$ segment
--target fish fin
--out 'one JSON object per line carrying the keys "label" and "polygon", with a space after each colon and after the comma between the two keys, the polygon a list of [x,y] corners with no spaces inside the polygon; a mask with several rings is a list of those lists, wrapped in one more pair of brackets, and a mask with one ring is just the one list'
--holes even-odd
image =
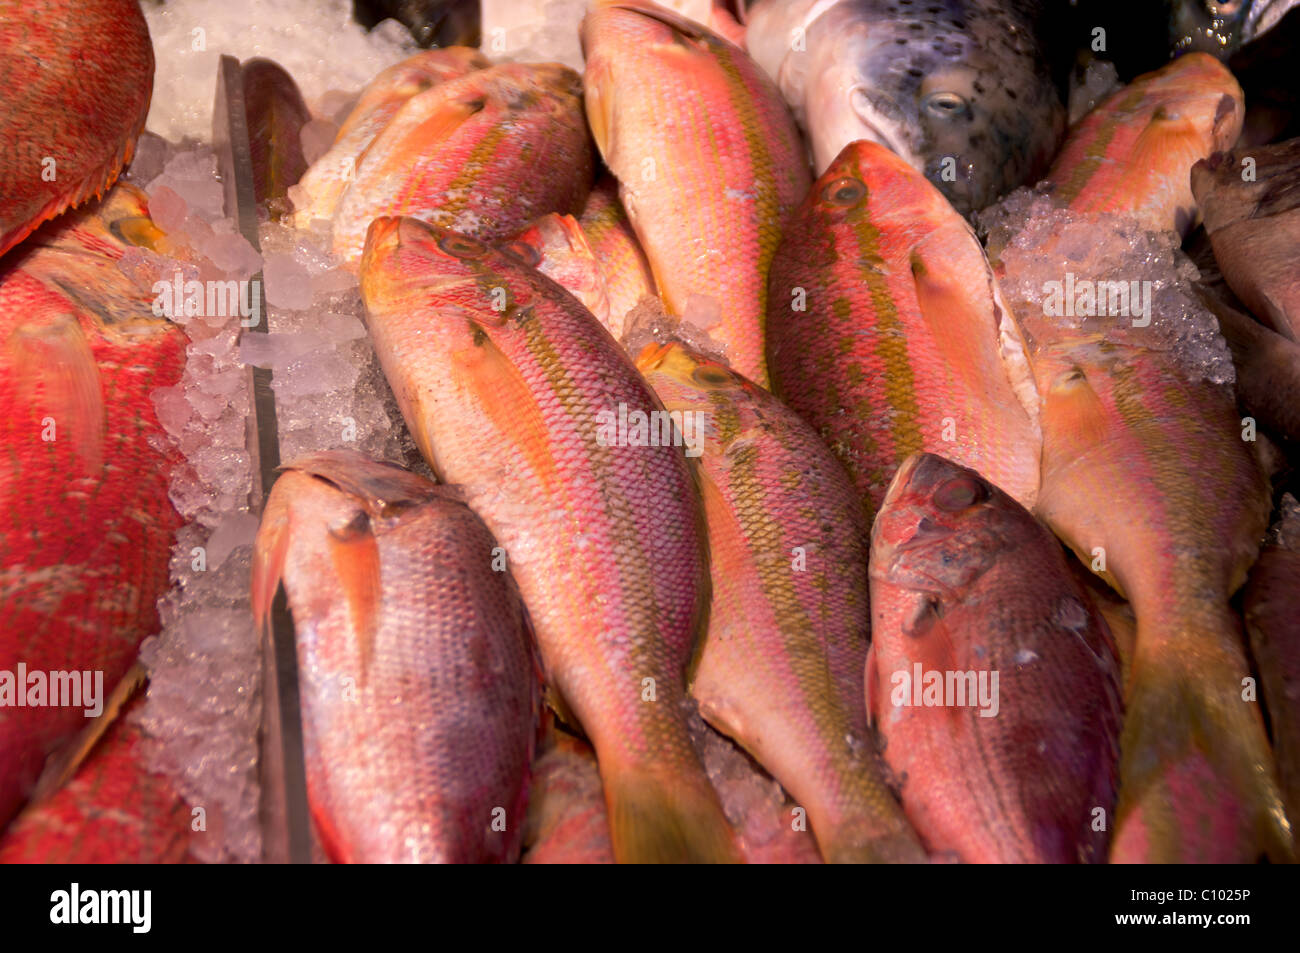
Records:
{"label": "fish fin", "polygon": [[[428,147],[444,141],[470,118],[484,109],[483,96],[468,90],[461,92],[459,85],[453,89],[450,85],[438,85],[417,94],[402,104],[386,126],[377,133],[357,154],[353,168],[359,174],[370,155],[399,157],[393,161],[402,161],[403,151],[389,148],[391,142],[408,140],[423,143]],[[350,189],[358,180],[355,175],[348,184]]]}
{"label": "fish fin", "polygon": [[281,467],[281,471],[292,470],[304,472],[330,483],[361,501],[370,515],[379,516],[395,509],[428,501],[438,493],[436,484],[395,464],[374,460],[353,450],[332,450],[309,454]]}
{"label": "fish fin", "polygon": [[141,663],[135,662],[104,701],[100,715],[91,720],[68,746],[48,759],[29,802],[29,807],[45,800],[64,787],[74,776],[121,714],[127,704],[148,679],[147,671]]}
{"label": "fish fin", "polygon": [[645,4],[617,2],[605,4],[609,8],[634,12],[658,21],[689,40],[711,47],[723,44],[732,45],[707,27],[673,10],[653,4]]}
{"label": "fish fin", "polygon": [[614,105],[612,95],[601,90],[612,90],[614,85],[608,68],[599,63],[588,67],[585,85],[584,105],[589,127],[598,150],[608,166],[613,167],[615,163],[613,133],[616,127],[614,119]]}
{"label": "fish fin", "polygon": [[[1110,857],[1111,863],[1252,863],[1264,856],[1275,862],[1295,862],[1295,850],[1258,701],[1244,701],[1242,683],[1250,671],[1241,651],[1222,653],[1222,658],[1185,657],[1174,648],[1153,659],[1141,657],[1141,646],[1152,644],[1151,633],[1138,626],[1139,657],[1135,659],[1120,744],[1120,800],[1117,808]],[[1190,636],[1183,627],[1175,644],[1202,644],[1223,638],[1223,631]],[[1240,632],[1240,626],[1225,605],[1221,623]]]}
{"label": "fish fin", "polygon": [[283,574],[290,541],[290,529],[287,503],[276,495],[273,488],[265,509],[255,540],[251,572],[251,609],[256,623],[262,632],[269,636],[271,629],[271,615],[272,605]]}
{"label": "fish fin", "polygon": [[602,763],[601,772],[606,797],[612,847],[617,863],[738,863],[743,862],[730,827],[702,769],[697,768],[692,774],[669,777],[653,772],[623,769],[610,770]]}
{"label": "fish fin", "polygon": [[866,712],[871,724],[876,724],[879,719],[879,709],[880,693],[878,683],[879,674],[875,640],[869,645],[864,672]]}
{"label": "fish fin", "polygon": [[365,686],[373,658],[375,638],[379,628],[379,618],[382,595],[380,556],[378,545],[369,517],[364,511],[357,511],[341,525],[329,527],[328,545],[332,564],[357,638],[360,666],[360,683]]}
{"label": "fish fin", "polygon": [[63,312],[39,323],[28,323],[17,328],[10,339],[18,374],[18,395],[27,403],[40,400],[54,424],[56,440],[60,429],[66,427],[71,436],[73,449],[83,468],[83,476],[97,477],[103,469],[106,419],[102,385],[96,360],[79,322],[73,314]]}

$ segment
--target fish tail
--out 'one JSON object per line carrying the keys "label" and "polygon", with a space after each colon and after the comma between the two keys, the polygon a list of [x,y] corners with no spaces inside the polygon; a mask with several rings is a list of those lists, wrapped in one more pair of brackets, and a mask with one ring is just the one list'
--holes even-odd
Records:
{"label": "fish tail", "polygon": [[1240,625],[1224,605],[1220,622],[1239,636],[1234,642],[1225,640],[1222,626],[1213,632],[1179,632],[1177,639],[1163,639],[1155,652],[1143,657],[1143,646],[1151,643],[1138,620],[1138,656],[1133,662],[1124,727],[1121,735],[1120,794],[1110,858],[1112,863],[1243,863],[1266,857],[1275,862],[1295,861],[1291,830],[1283,807],[1275,763],[1265,732],[1258,696],[1240,645]]}
{"label": "fish tail", "polygon": [[861,805],[850,814],[839,817],[825,814],[809,805],[809,820],[823,860],[831,864],[882,864],[927,863],[928,856],[902,810],[881,783],[879,796],[872,799],[872,803]]}
{"label": "fish tail", "polygon": [[720,805],[702,770],[696,767],[697,778],[665,773],[661,770],[625,769],[607,773],[602,771],[613,851],[618,863],[739,863],[743,861]]}

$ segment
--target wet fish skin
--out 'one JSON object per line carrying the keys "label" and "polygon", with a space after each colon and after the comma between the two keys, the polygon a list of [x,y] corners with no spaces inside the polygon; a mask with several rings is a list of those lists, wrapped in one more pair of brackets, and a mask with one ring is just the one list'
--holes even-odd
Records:
{"label": "wet fish skin", "polygon": [[897,466],[912,453],[929,449],[981,470],[1025,505],[1032,505],[1038,485],[1037,399],[1021,336],[975,236],[942,195],[902,159],[876,143],[862,141],[848,146],[816,184],[788,227],[772,267],[768,319],[768,353],[774,392],[813,426],[845,464],[873,514]]}
{"label": "wet fish skin", "polygon": [[1206,53],[1189,53],[1121,88],[1083,118],[1072,130],[1046,177],[1046,189],[1059,201],[1075,211],[1132,215],[1150,230],[1174,230],[1185,237],[1199,219],[1199,210],[1188,181],[1188,170],[1199,159],[1230,147],[1240,134],[1245,113],[1242,90],[1226,67]]}
{"label": "wet fish skin", "polygon": [[691,452],[696,452],[709,535],[713,597],[706,634],[690,688],[707,722],[742,745],[804,807],[824,858],[838,862],[924,862],[925,855],[887,786],[872,749],[860,679],[869,639],[866,557],[867,526],[861,502],[844,468],[806,423],[769,393],[725,367],[677,343],[646,346],[636,364],[670,412],[681,414]]}
{"label": "wet fish skin", "polygon": [[1250,574],[1243,600],[1245,628],[1249,636],[1252,654],[1259,669],[1264,702],[1269,712],[1274,754],[1277,762],[1280,783],[1293,838],[1297,837],[1297,826],[1300,822],[1300,707],[1297,703],[1295,686],[1300,682],[1300,553],[1292,542],[1289,546],[1271,545],[1265,548]]}
{"label": "wet fish skin", "polygon": [[339,200],[333,223],[333,253],[354,265],[362,253],[367,227],[381,215],[410,215],[458,229],[487,242],[508,238],[538,217],[551,212],[578,214],[591,186],[593,163],[589,137],[582,118],[582,80],[571,70],[556,64],[507,63],[472,71],[417,94],[402,104],[357,159],[355,175]]}
{"label": "wet fish skin", "polygon": [[[1109,818],[1114,805],[1121,705],[1118,660],[1106,625],[1073,577],[1059,543],[1028,511],[976,472],[928,452],[909,457],[895,477],[873,529],[870,567],[873,643],[866,671],[868,703],[884,744],[884,756],[898,778],[905,810],[932,852],[954,852],[964,863],[1103,861],[1108,833],[1094,828],[1097,807]],[[917,664],[926,673],[972,672],[985,683],[977,700],[942,697],[942,706],[916,705],[912,684],[900,685],[899,672],[913,678]]]}
{"label": "wet fish skin", "polygon": [[[323,845],[335,862],[510,862],[518,860],[540,696],[521,603],[508,574],[491,570],[496,542],[483,524],[455,493],[399,468],[342,450],[308,456],[286,467],[268,498],[255,548],[253,572],[253,611],[266,626],[277,581],[283,581],[294,622],[299,659],[309,802]],[[496,811],[503,811],[505,829],[495,827]]]}
{"label": "wet fish skin", "polygon": [[643,297],[656,295],[654,278],[648,261],[618,197],[618,182],[612,176],[606,175],[597,181],[588,198],[579,221],[588,244],[599,265],[606,292],[611,321],[606,325],[617,339],[622,339],[627,314]]}
{"label": "wet fish skin", "polygon": [[342,124],[331,148],[302,175],[294,202],[296,227],[308,228],[315,219],[332,220],[341,197],[356,174],[356,166],[368,146],[406,102],[422,91],[491,65],[476,49],[452,47],[419,53],[382,71],[366,87]]}
{"label": "wet fish skin", "polygon": [[[0,473],[0,671],[14,672],[19,661],[30,671],[101,671],[106,692],[120,679],[134,660],[140,641],[158,629],[157,600],[167,589],[171,538],[182,522],[168,498],[168,472],[181,461],[158,421],[150,393],[178,382],[185,363],[184,332],[151,312],[152,294],[138,291],[116,267],[132,236],[145,245],[157,231],[149,220],[144,193],[121,182],[99,202],[41,227],[7,261],[0,279],[0,408],[0,443],[6,462]],[[29,794],[47,754],[87,724],[81,707],[17,707],[0,705],[0,826],[12,818]]]}
{"label": "wet fish skin", "polygon": [[737,370],[760,385],[768,383],[763,348],[767,272],[785,220],[805,194],[810,180],[797,129],[774,85],[742,50],[689,20],[645,0],[601,1],[590,10],[581,27],[587,66],[584,78],[587,116],[600,152],[619,182],[621,200],[650,264],[657,288],[669,313],[704,324]]}
{"label": "wet fish skin", "polygon": [[241,69],[245,94],[245,106],[252,163],[255,195],[258,202],[268,206],[272,215],[278,219],[289,211],[288,189],[299,182],[307,167],[301,144],[301,130],[311,119],[311,115],[294,80],[278,63],[262,58],[254,58],[243,63]]}
{"label": "wet fish skin", "polygon": [[154,57],[147,26],[137,0],[35,0],[1,0],[0,5],[0,87],[7,91],[0,108],[0,256],[4,254],[43,222],[106,191],[129,162],[146,119],[153,85]]}
{"label": "wet fish skin", "polygon": [[1033,355],[1043,400],[1043,479],[1036,512],[1087,564],[1104,555],[1105,578],[1131,603],[1137,619],[1136,640],[1125,690],[1126,716],[1121,742],[1121,783],[1111,848],[1111,862],[1250,862],[1263,852],[1276,859],[1290,859],[1290,834],[1284,827],[1273,763],[1258,706],[1242,699],[1242,681],[1249,674],[1240,622],[1227,604],[1256,557],[1269,510],[1268,487],[1228,396],[1210,382],[1187,382],[1155,353],[1065,333]]}
{"label": "wet fish skin", "polygon": [[685,726],[685,669],[704,621],[708,597],[707,552],[700,508],[685,457],[676,446],[634,446],[601,428],[624,406],[628,413],[660,411],[658,402],[617,343],[573,297],[532,268],[471,238],[410,219],[380,218],[371,226],[361,268],[361,291],[377,353],[416,443],[439,477],[464,488],[468,502],[500,540],[532,621],[549,683],[590,739],[599,757],[615,855],[619,861],[738,860],[725,819],[690,743]]}
{"label": "wet fish skin", "polygon": [[778,85],[811,140],[817,173],[821,174],[849,143],[866,138],[892,149],[931,181],[963,215],[983,208],[1014,187],[1038,177],[1047,166],[1065,131],[1065,107],[1046,64],[1041,4],[1030,0],[956,0],[911,6],[885,0],[760,0],[750,13],[745,42],[751,54]]}
{"label": "wet fish skin", "polygon": [[[1224,279],[1255,316],[1273,330],[1293,341],[1300,339],[1300,285],[1295,276],[1295,249],[1300,246],[1300,186],[1296,185],[1300,167],[1300,138],[1273,145],[1241,148],[1198,161],[1191,170],[1191,188],[1204,213],[1206,229]],[[1252,181],[1246,181],[1247,165],[1252,169]]]}

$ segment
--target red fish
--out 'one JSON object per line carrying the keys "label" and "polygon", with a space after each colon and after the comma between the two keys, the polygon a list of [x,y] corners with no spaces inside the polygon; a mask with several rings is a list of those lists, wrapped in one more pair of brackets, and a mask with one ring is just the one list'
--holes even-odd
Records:
{"label": "red fish", "polygon": [[[159,236],[148,217],[144,194],[124,182],[96,206],[43,228],[0,273],[0,432],[4,461],[0,476],[0,673],[66,671],[89,672],[110,690],[131,666],[141,640],[158,629],[156,602],[168,585],[169,548],[181,521],[168,499],[168,472],[178,459],[158,421],[149,394],[179,381],[185,362],[185,339],[181,330],[153,313],[149,296],[138,291],[115,266],[128,245],[121,235],[146,244]],[[82,706],[0,706],[0,825],[17,813],[50,751],[86,724]]]}
{"label": "red fish", "polygon": [[43,222],[93,196],[102,195],[129,162],[148,113],[153,83],[154,57],[147,27],[137,0],[0,0],[0,136],[0,255],[4,254]]}

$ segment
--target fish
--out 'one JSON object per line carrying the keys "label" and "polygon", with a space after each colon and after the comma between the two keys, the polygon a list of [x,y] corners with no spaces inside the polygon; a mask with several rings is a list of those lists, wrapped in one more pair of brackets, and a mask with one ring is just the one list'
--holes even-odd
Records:
{"label": "fish", "polygon": [[1167,0],[1168,9],[1169,45],[1171,55],[1179,55],[1197,50],[1224,60],[1235,54],[1245,45],[1269,32],[1297,5],[1297,0]]}
{"label": "fish", "polygon": [[340,863],[514,862],[519,858],[540,691],[522,606],[509,574],[492,569],[496,540],[454,490],[349,450],[310,454],[283,468],[268,497],[254,548],[251,606],[260,624],[267,627],[277,583],[283,583],[296,630],[309,808],[328,856]]}
{"label": "fish", "polygon": [[481,0],[353,0],[353,18],[369,31],[386,19],[394,19],[406,27],[417,44],[424,49],[432,47],[478,47],[481,42]]}
{"label": "fish", "polygon": [[[1032,340],[1031,361],[1038,384],[1043,438],[1041,486],[1034,511],[1085,563],[1131,604],[1137,624],[1124,688],[1126,714],[1121,736],[1120,789],[1110,847],[1110,862],[1254,862],[1260,855],[1290,860],[1292,848],[1260,710],[1241,695],[1249,672],[1241,623],[1229,603],[1256,557],[1269,512],[1269,490],[1257,451],[1227,389],[1182,360],[1159,325],[1144,329],[1111,315],[1078,326],[1023,307],[1017,314]],[[1193,52],[1138,80],[1092,112],[1072,133],[1048,178],[1072,214],[1063,219],[1105,230],[1113,222],[1137,222],[1145,229],[1179,232],[1193,225],[1198,213],[1190,187],[1190,167],[1234,139],[1242,111],[1234,80],[1214,57]],[[1021,287],[1020,271],[1036,261],[1041,270],[1068,262],[1072,252],[1060,245],[1062,231],[1021,250],[1024,262],[998,251],[1000,276]],[[1118,260],[1115,268],[1142,268]]]}
{"label": "fish", "polygon": [[1188,170],[1197,160],[1231,147],[1240,133],[1245,113],[1242,89],[1225,66],[1207,53],[1189,53],[1119,89],[1082,119],[1070,133],[1039,189],[1075,212],[1130,215],[1149,230],[1173,230],[1184,238],[1199,221],[1199,209],[1189,183]]}
{"label": "fish", "polygon": [[1295,276],[1295,250],[1300,247],[1300,138],[1273,145],[1240,148],[1198,161],[1191,169],[1191,188],[1204,217],[1206,230],[1224,281],[1265,326],[1294,342],[1300,339],[1300,283]]}
{"label": "fish", "polygon": [[704,627],[708,601],[708,557],[702,510],[686,457],[670,440],[640,441],[637,421],[664,411],[618,343],[578,301],[534,268],[475,239],[410,218],[380,217],[371,225],[360,269],[361,293],[375,350],[408,426],[426,461],[442,481],[456,485],[502,545],[507,567],[518,583],[532,624],[553,703],[586,733],[597,753],[615,857],[620,862],[734,861],[739,859],[725,818],[690,742],[685,723],[686,669]]}
{"label": "fish", "polygon": [[798,131],[775,86],[742,50],[692,21],[645,0],[594,4],[583,21],[585,107],[590,126],[603,160],[619,181],[619,196],[649,262],[657,289],[669,313],[704,327],[725,352],[732,367],[761,386],[767,385],[763,342],[768,270],[786,220],[807,191],[810,178]]}
{"label": "fish", "polygon": [[1125,691],[1127,713],[1121,741],[1121,784],[1111,851],[1111,862],[1246,862],[1263,853],[1282,860],[1290,854],[1271,757],[1258,707],[1242,700],[1242,680],[1249,674],[1240,623],[1228,604],[1255,558],[1268,513],[1268,485],[1250,444],[1242,439],[1242,423],[1227,394],[1211,382],[1189,380],[1148,349],[1099,340],[1096,335],[1062,335],[1033,353],[1043,399],[1043,470],[1037,514],[1132,605],[1137,619],[1136,641]]}
{"label": "fish", "polygon": [[614,322],[601,268],[577,220],[571,216],[552,213],[540,218],[503,247],[507,251],[553,280],[580,301],[616,339],[621,337],[622,321]]}
{"label": "fish", "polygon": [[311,119],[311,115],[294,80],[279,64],[265,58],[254,58],[243,63],[241,67],[256,202],[268,207],[272,215],[277,219],[289,212],[288,189],[298,183],[307,167],[301,140],[302,129]]}
{"label": "fish", "polygon": [[189,860],[191,844],[207,830],[207,817],[196,827],[200,815],[177,793],[169,777],[150,768],[146,752],[148,737],[138,718],[146,698],[138,689],[146,681],[141,673],[123,707],[110,711],[107,706],[100,718],[108,724],[94,726],[93,745],[82,755],[69,780],[43,800],[34,800],[0,835],[0,864],[26,863],[61,864],[181,863]]}
{"label": "fish", "polygon": [[874,142],[861,141],[848,145],[818,181],[788,227],[772,266],[768,318],[768,359],[775,393],[815,428],[848,469],[872,516],[899,464],[920,450],[942,453],[983,473],[1023,504],[1032,506],[1037,491],[1040,438],[1037,420],[1037,396],[1022,337],[979,244],[967,223],[925,178],[900,157]]}
{"label": "fish", "polygon": [[489,242],[509,238],[542,214],[579,214],[593,181],[593,157],[582,113],[582,83],[576,72],[557,64],[506,63],[475,70],[420,92],[403,103],[356,158],[355,173],[340,198],[333,219],[333,253],[342,261],[355,266],[363,250],[366,232],[373,219],[391,214],[422,218]]}
{"label": "fish", "polygon": [[589,196],[579,219],[579,224],[599,267],[607,298],[610,320],[607,326],[616,338],[621,340],[626,330],[626,316],[643,298],[656,296],[653,272],[618,197],[618,183],[612,176],[606,175],[598,179]]}
{"label": "fish", "polygon": [[679,416],[690,453],[696,454],[709,535],[713,597],[708,628],[690,688],[706,722],[744,747],[804,809],[824,859],[830,862],[923,862],[927,858],[886,783],[867,727],[861,675],[870,639],[866,565],[868,528],[862,502],[843,466],[808,425],[771,394],[722,365],[675,342],[646,345],[636,364],[670,413]]}
{"label": "fish", "polygon": [[1041,175],[1061,142],[1067,119],[1061,92],[1046,65],[1042,4],[1031,0],[949,0],[928,4],[899,3],[894,0],[761,0],[750,10],[746,34],[747,50],[779,87],[811,141],[816,172],[821,175],[851,142],[866,139],[889,148],[922,173],[963,215],[984,208],[1006,192]]}
{"label": "fish", "polygon": [[873,641],[865,675],[868,704],[884,745],[884,757],[900,782],[903,806],[929,849],[969,863],[1055,863],[1104,861],[1115,799],[1121,704],[1118,658],[1106,624],[1072,574],[1059,542],[1029,511],[977,472],[929,452],[911,456],[898,470],[872,530],[870,573]]}
{"label": "fish", "polygon": [[[168,474],[182,459],[159,422],[149,394],[179,382],[187,358],[185,333],[152,310],[152,293],[139,291],[117,267],[126,250],[162,239],[149,217],[145,193],[122,181],[100,200],[41,227],[7,259],[0,275],[0,407],[0,449],[6,461],[0,479],[0,673],[71,672],[93,673],[109,690],[127,672],[143,639],[159,630],[156,602],[168,587],[168,564],[173,535],[183,522],[168,498]],[[45,758],[87,723],[82,707],[0,704],[0,827],[12,818],[30,794]]]}
{"label": "fish", "polygon": [[395,114],[414,96],[433,87],[489,66],[489,61],[476,49],[453,47],[422,52],[383,70],[365,88],[341,125],[332,147],[307,169],[298,184],[287,192],[295,208],[293,223],[299,229],[309,229],[315,220],[332,220],[342,196],[356,175],[358,163],[376,137],[392,120]]}
{"label": "fish", "polygon": [[0,108],[0,252],[3,256],[43,222],[106,192],[130,161],[147,116],[153,87],[154,57],[147,26],[137,0],[0,0],[0,87],[7,91]]}
{"label": "fish", "polygon": [[1292,497],[1292,513],[1278,523],[1278,538],[1264,548],[1250,575],[1243,594],[1243,615],[1252,653],[1259,670],[1263,699],[1268,712],[1282,793],[1294,838],[1300,818],[1300,701],[1295,687],[1300,683],[1300,518],[1296,514]]}
{"label": "fish", "polygon": [[526,864],[614,864],[614,857],[600,776],[595,753],[585,741],[565,731],[554,730],[549,745],[538,757],[532,768],[532,781],[525,838],[527,848],[521,861]]}

